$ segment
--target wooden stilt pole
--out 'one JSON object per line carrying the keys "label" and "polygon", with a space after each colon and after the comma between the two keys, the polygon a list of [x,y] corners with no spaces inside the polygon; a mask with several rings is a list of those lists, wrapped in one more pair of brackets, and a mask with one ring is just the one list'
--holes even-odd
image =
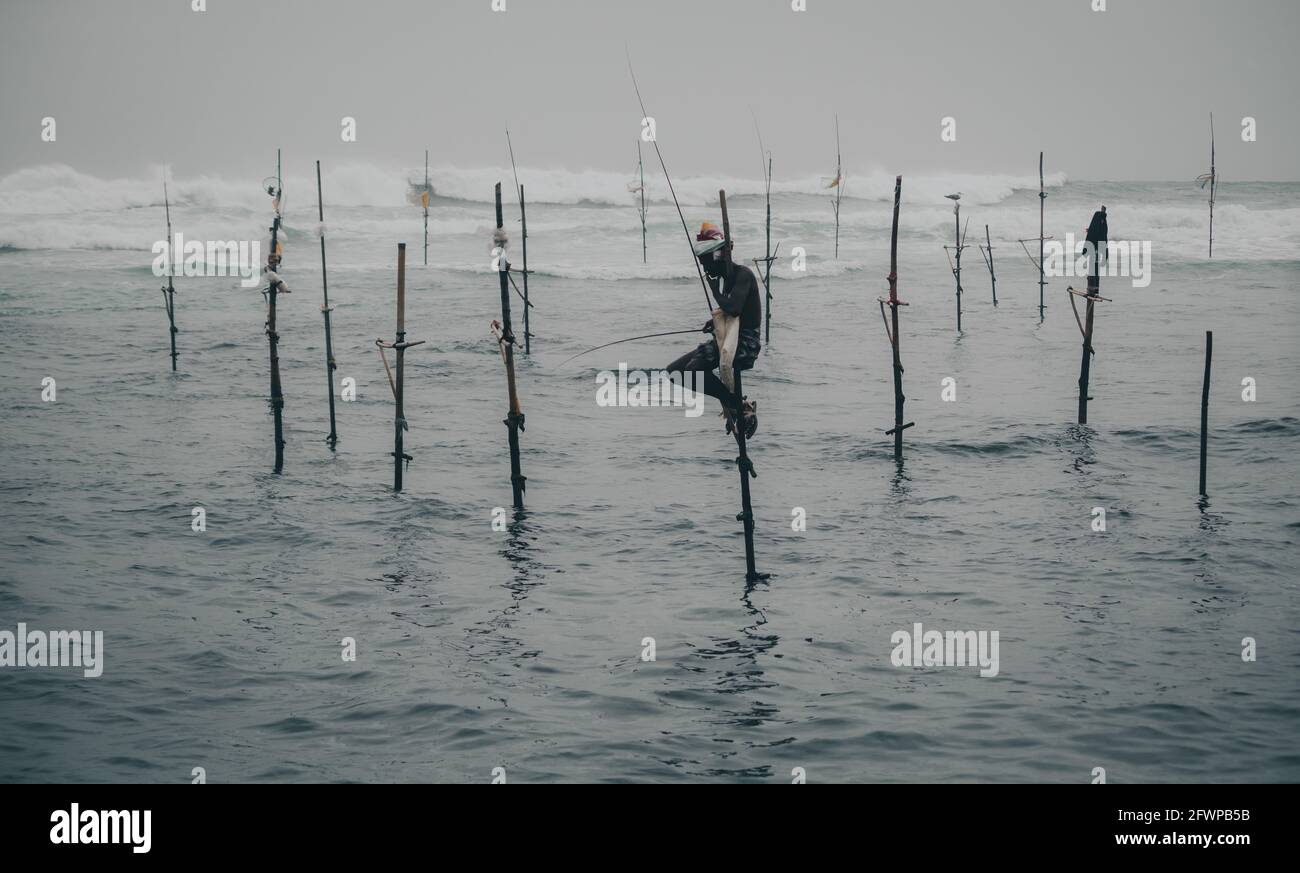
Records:
{"label": "wooden stilt pole", "polygon": [[424,341],[407,342],[405,324],[405,285],[406,243],[398,243],[396,327],[395,340],[392,344],[376,340],[387,372],[388,364],[383,349],[395,349],[395,380],[392,371],[388,374],[395,401],[394,436],[394,492],[402,492],[404,465],[414,459],[404,449],[404,434],[409,428],[404,415],[404,354],[406,349],[422,344]]}
{"label": "wooden stilt pole", "polygon": [[1206,331],[1205,360],[1201,406],[1200,462],[1199,481],[1199,493],[1203,496],[1207,496],[1207,451],[1208,429],[1208,411],[1210,387],[1213,335],[1211,331]]}
{"label": "wooden stilt pole", "polygon": [[1086,311],[1082,328],[1083,338],[1082,357],[1079,384],[1078,424],[1087,424],[1087,412],[1091,357],[1095,354],[1092,342],[1094,327],[1094,309],[1096,301],[1105,299],[1099,297],[1100,261],[1100,248],[1092,253],[1090,260],[1091,267],[1085,296],[1068,289],[1071,294],[1084,297],[1086,301]]}
{"label": "wooden stilt pole", "polygon": [[[902,386],[903,368],[901,362],[898,307],[908,305],[897,298],[897,248],[902,175],[896,177],[890,251],[891,268],[888,278],[889,288],[889,298],[878,298],[885,327],[892,349],[892,355],[895,401],[895,425],[885,433],[894,437],[894,452],[896,461],[901,462],[903,458],[903,431],[915,423],[903,423],[905,397]],[[885,305],[890,306],[890,318],[885,317]]]}
{"label": "wooden stilt pole", "polygon": [[1213,258],[1213,216],[1217,184],[1217,174],[1215,160],[1215,149],[1213,116],[1211,112],[1210,117],[1211,139],[1211,165],[1209,173],[1200,175],[1197,180],[1203,189],[1208,186],[1209,190],[1209,258]]}
{"label": "wooden stilt pole", "polygon": [[960,219],[960,202],[954,202],[955,224],[955,258],[956,262],[954,270],[956,285],[956,303],[957,331],[961,331],[962,302],[961,267],[961,257],[964,247],[964,237],[961,232]]}
{"label": "wooden stilt pole", "polygon": [[837,149],[837,167],[835,184],[836,190],[836,195],[832,205],[835,218],[835,235],[834,250],[835,258],[838,259],[838,250],[840,222],[840,209],[843,186],[842,159],[840,149],[840,139],[838,118],[836,114],[835,122]]}
{"label": "wooden stilt pole", "polygon": [[266,326],[269,347],[271,403],[274,422],[275,454],[274,473],[282,473],[284,457],[284,446],[282,414],[284,403],[282,392],[278,353],[278,336],[276,324],[276,306],[278,293],[288,293],[288,289],[278,277],[281,259],[281,253],[278,241],[278,234],[281,224],[282,179],[280,165],[280,153],[277,149],[277,170],[275,186],[272,192],[274,212],[273,222],[270,229],[271,237],[270,252],[267,259],[268,271],[268,312]]}
{"label": "wooden stilt pole", "polygon": [[[734,433],[738,447],[737,466],[740,472],[742,511],[736,518],[743,523],[746,557],[746,581],[752,583],[767,578],[769,574],[757,573],[754,543],[754,524],[749,479],[758,477],[748,456],[744,422],[742,371],[737,367],[734,371],[734,393],[735,401],[733,409]],[[725,191],[720,189],[719,195],[724,237],[723,256],[730,264],[732,259],[732,245]]]}
{"label": "wooden stilt pole", "polygon": [[176,336],[178,332],[175,321],[174,294],[175,259],[178,254],[175,248],[170,217],[169,199],[166,180],[164,177],[164,188],[165,210],[167,230],[168,272],[168,283],[162,289],[166,311],[169,321],[170,350],[171,368],[174,373],[177,369],[177,363],[178,353],[176,347]]}
{"label": "wooden stilt pole", "polygon": [[524,507],[523,498],[526,486],[526,478],[521,472],[519,449],[519,432],[524,429],[525,416],[522,412],[517,392],[513,351],[516,343],[511,324],[509,290],[509,264],[506,254],[507,237],[504,228],[501,187],[498,181],[495,191],[496,231],[494,242],[497,252],[502,314],[501,322],[493,325],[501,350],[506,369],[509,398],[508,414],[503,423],[508,427],[508,435],[514,508],[521,511]]}
{"label": "wooden stilt pole", "polygon": [[764,318],[765,335],[764,344],[770,343],[770,333],[772,306],[772,295],[770,289],[771,265],[776,259],[776,254],[772,247],[771,238],[771,202],[772,156],[764,147],[756,116],[754,116],[754,124],[760,148],[760,157],[764,160],[763,169],[765,184],[766,217],[765,222],[765,258],[753,260],[758,275],[763,283],[765,295]]}
{"label": "wooden stilt pole", "polygon": [[423,265],[427,267],[428,237],[428,212],[431,190],[429,182],[428,155],[428,151],[426,148],[425,173],[424,190],[422,194],[423,215],[424,223],[423,233],[424,237],[423,252]]}
{"label": "wooden stilt pole", "polygon": [[991,237],[989,233],[989,227],[986,223],[986,245],[980,249],[990,273],[992,292],[992,301],[995,308],[998,304],[996,294],[996,277],[994,269],[993,252],[993,248],[991,245]]}
{"label": "wooden stilt pole", "polygon": [[1045,277],[1045,201],[1046,197],[1044,177],[1044,153],[1040,151],[1040,191],[1039,195],[1040,201],[1040,249],[1038,263],[1040,275],[1040,321],[1043,317],[1045,308],[1044,288],[1046,284]]}
{"label": "wooden stilt pole", "polygon": [[643,247],[643,264],[648,263],[647,244],[647,237],[645,193],[644,168],[641,147],[641,141],[639,136],[637,142],[638,149],[639,187],[640,203],[639,212],[641,223]]}
{"label": "wooden stilt pole", "polygon": [[771,303],[770,281],[771,267],[774,257],[771,246],[771,202],[770,198],[771,180],[771,158],[769,154],[766,178],[766,210],[765,233],[765,253],[763,279],[765,292],[765,343],[770,343]]}
{"label": "wooden stilt pole", "polygon": [[523,276],[523,299],[524,307],[523,314],[524,324],[525,354],[531,354],[530,342],[531,336],[529,319],[531,306],[529,299],[527,239],[526,213],[524,187],[519,184],[519,199],[521,218],[521,237]]}
{"label": "wooden stilt pole", "polygon": [[329,304],[327,278],[325,232],[323,214],[323,193],[319,159],[316,163],[318,195],[318,216],[320,223],[320,240],[322,271],[322,281],[323,303],[321,309],[324,319],[326,351],[328,398],[329,402],[330,432],[326,440],[332,449],[337,443],[338,439],[336,423],[336,412],[333,376],[337,367],[333,352],[332,339],[331,313],[333,309]]}

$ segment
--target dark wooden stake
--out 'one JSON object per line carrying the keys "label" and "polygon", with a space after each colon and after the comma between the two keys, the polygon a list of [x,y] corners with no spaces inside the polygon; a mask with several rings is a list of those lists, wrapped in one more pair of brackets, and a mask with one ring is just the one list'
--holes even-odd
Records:
{"label": "dark wooden stake", "polygon": [[1094,307],[1097,302],[1107,300],[1099,296],[1100,266],[1100,250],[1093,252],[1090,260],[1091,265],[1086,294],[1080,294],[1071,288],[1066,290],[1072,295],[1071,303],[1077,321],[1078,315],[1073,296],[1082,296],[1086,301],[1086,312],[1081,329],[1083,341],[1081,367],[1079,381],[1078,424],[1087,424],[1087,412],[1091,357],[1095,354],[1092,342],[1094,327]]}
{"label": "dark wooden stake", "polygon": [[496,231],[495,244],[498,251],[498,263],[502,316],[500,324],[495,326],[499,329],[498,339],[506,369],[509,400],[508,413],[503,423],[507,425],[511,467],[511,478],[514,506],[516,510],[524,509],[523,498],[526,486],[526,478],[521,472],[519,449],[519,432],[524,429],[525,416],[522,412],[517,392],[513,351],[516,341],[512,333],[509,292],[509,264],[506,254],[507,239],[505,234],[501,193],[501,184],[497,182],[495,189]]}
{"label": "dark wooden stake", "polygon": [[769,154],[765,183],[766,193],[765,250],[763,277],[765,292],[765,343],[770,343],[771,304],[772,298],[770,287],[771,266],[775,258],[771,245],[771,202],[770,198],[771,178],[771,158]]}
{"label": "dark wooden stake", "polygon": [[423,264],[427,267],[428,237],[428,213],[431,190],[429,182],[428,155],[428,150],[426,150],[424,191],[422,193],[423,216],[424,222],[423,235],[424,233],[423,256]]}
{"label": "dark wooden stake", "polygon": [[[955,218],[953,251],[955,255],[955,265],[950,261],[950,267],[954,275],[956,284],[956,302],[957,330],[961,332],[961,322],[962,310],[961,259],[962,252],[966,246],[964,242],[965,236],[960,221],[960,205],[959,200],[960,194],[945,195],[954,201],[954,214]],[[944,246],[947,252],[948,247]]]}
{"label": "dark wooden stake", "polygon": [[318,217],[321,224],[320,243],[321,252],[323,304],[321,308],[324,319],[327,371],[327,381],[330,422],[330,431],[327,441],[331,449],[337,444],[336,411],[333,375],[337,367],[332,346],[331,308],[328,297],[325,232],[323,214],[323,195],[320,164],[318,159],[316,166],[318,193]]}
{"label": "dark wooden stake", "polygon": [[[915,423],[903,423],[905,397],[902,386],[903,368],[901,362],[898,308],[907,304],[899,300],[897,294],[897,247],[902,178],[900,174],[896,179],[891,237],[889,287],[889,298],[878,298],[887,335],[891,342],[895,401],[895,425],[885,433],[894,437],[894,452],[896,461],[902,462],[903,457],[903,431]],[[890,318],[885,317],[885,305],[890,306]]]}
{"label": "dark wooden stake", "polygon": [[164,178],[164,194],[167,231],[168,271],[168,283],[162,290],[169,323],[171,370],[176,372],[178,353],[176,347],[176,337],[178,330],[175,323],[174,296],[175,292],[173,280],[175,275],[174,262],[177,253],[175,248],[170,217],[169,200],[166,181]]}
{"label": "dark wooden stake", "polygon": [[1217,184],[1217,174],[1215,162],[1215,147],[1214,136],[1213,115],[1211,112],[1210,117],[1211,139],[1211,165],[1209,173],[1200,175],[1197,180],[1203,189],[1208,186],[1209,190],[1209,259],[1213,257],[1213,215]]}
{"label": "dark wooden stake", "polygon": [[992,290],[992,301],[994,306],[997,307],[996,286],[996,277],[994,269],[993,254],[993,248],[991,245],[991,237],[989,233],[989,227],[986,223],[986,245],[981,248],[981,253],[989,270],[990,274]]}
{"label": "dark wooden stake", "polygon": [[387,372],[388,366],[383,350],[391,348],[396,352],[395,370],[396,377],[389,371],[390,386],[395,401],[394,436],[394,492],[400,492],[403,487],[404,465],[414,459],[404,451],[404,434],[409,428],[404,415],[404,353],[406,349],[423,344],[424,341],[407,342],[405,328],[405,275],[406,243],[398,243],[396,328],[395,341],[391,344],[376,339]]}
{"label": "dark wooden stake", "polygon": [[1201,406],[1200,464],[1199,483],[1199,493],[1203,496],[1207,496],[1207,451],[1208,429],[1208,412],[1210,385],[1213,336],[1212,331],[1206,331],[1205,360]]}
{"label": "dark wooden stake", "polygon": [[1039,195],[1040,201],[1040,219],[1039,256],[1038,263],[1040,275],[1040,321],[1043,317],[1045,306],[1044,288],[1046,284],[1045,277],[1045,202],[1046,196],[1044,178],[1044,153],[1040,150],[1040,191]]}
{"label": "dark wooden stake", "polygon": [[531,354],[530,342],[531,336],[529,320],[531,306],[529,299],[527,242],[526,213],[524,187],[519,184],[519,199],[521,218],[521,239],[523,270],[523,298],[524,308],[523,312],[525,345],[525,354]]}
{"label": "dark wooden stake", "polygon": [[[742,383],[742,371],[738,368],[733,368],[735,405],[732,411],[734,424],[733,430],[738,446],[737,466],[740,472],[742,511],[736,518],[743,523],[746,557],[746,580],[751,583],[767,578],[770,574],[760,574],[756,569],[754,541],[754,526],[749,479],[758,477],[747,454],[747,445],[744,430],[744,397]],[[732,261],[732,242],[725,191],[720,189],[719,195],[724,237],[723,256],[730,265]]]}
{"label": "dark wooden stake", "polygon": [[643,264],[648,262],[646,213],[644,170],[641,147],[641,141],[639,136],[637,141],[638,153],[638,164],[640,181],[638,190],[640,198],[639,214],[641,222],[643,249]]}
{"label": "dark wooden stake", "polygon": [[835,184],[836,190],[836,195],[832,204],[835,218],[835,237],[834,250],[835,258],[838,259],[838,249],[840,222],[840,209],[843,186],[842,159],[840,149],[840,138],[838,122],[838,118],[836,114],[835,122],[837,149],[837,167]]}
{"label": "dark wooden stake", "polygon": [[280,165],[280,153],[277,149],[277,170],[275,187],[272,192],[274,212],[273,222],[270,229],[271,243],[267,260],[269,276],[268,299],[268,311],[266,330],[269,344],[271,404],[274,418],[275,460],[274,472],[278,474],[283,470],[284,448],[282,413],[284,405],[281,382],[278,353],[279,336],[276,327],[276,308],[278,292],[288,293],[288,289],[278,277],[281,257],[278,241],[278,234],[281,224],[282,179]]}

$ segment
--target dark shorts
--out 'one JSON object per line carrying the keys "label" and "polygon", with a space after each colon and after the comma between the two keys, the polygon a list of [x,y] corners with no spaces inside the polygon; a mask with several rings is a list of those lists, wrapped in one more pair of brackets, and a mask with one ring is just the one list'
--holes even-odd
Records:
{"label": "dark shorts", "polygon": [[[761,349],[759,330],[742,328],[739,337],[733,365],[737,370],[747,370],[752,368]],[[717,369],[720,363],[717,342],[711,337],[707,342],[701,343],[684,361],[680,368],[689,371],[711,371]],[[668,369],[677,369],[675,366]]]}

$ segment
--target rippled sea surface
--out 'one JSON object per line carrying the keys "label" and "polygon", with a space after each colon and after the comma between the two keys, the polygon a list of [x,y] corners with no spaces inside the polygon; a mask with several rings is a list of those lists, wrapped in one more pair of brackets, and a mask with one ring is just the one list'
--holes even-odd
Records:
{"label": "rippled sea surface", "polygon": [[[1157,237],[1151,287],[1106,280],[1097,318],[1089,426],[1074,424],[1081,339],[1060,278],[1048,285],[1046,318],[1039,321],[1037,275],[1012,238],[1037,232],[1037,191],[999,203],[998,249],[998,308],[977,251],[966,251],[964,332],[958,335],[939,206],[931,229],[906,226],[899,266],[908,429],[904,464],[893,462],[891,361],[876,302],[889,264],[887,199],[855,205],[841,271],[826,269],[825,223],[782,229],[783,252],[802,241],[818,268],[801,277],[778,265],[771,341],[744,384],[760,406],[753,487],[761,584],[746,585],[734,447],[711,406],[700,419],[672,409],[598,409],[593,375],[602,367],[663,365],[701,339],[688,335],[620,345],[562,364],[570,354],[619,337],[698,326],[707,316],[673,213],[659,209],[649,269],[671,263],[677,275],[615,278],[600,251],[583,277],[586,228],[612,224],[622,255],[639,255],[639,228],[623,208],[529,205],[533,354],[519,359],[527,510],[494,531],[493,509],[510,505],[504,368],[487,328],[501,299],[486,259],[490,204],[447,205],[482,216],[481,225],[431,243],[433,266],[420,266],[420,222],[409,214],[408,338],[428,341],[407,354],[407,490],[391,493],[392,401],[373,341],[393,334],[395,236],[349,232],[372,213],[343,210],[328,233],[338,375],[357,379],[359,399],[338,405],[340,445],[329,451],[318,247],[306,214],[290,218],[279,315],[288,443],[284,474],[273,475],[262,297],[225,279],[177,279],[180,372],[168,371],[165,319],[145,240],[138,249],[7,249],[0,253],[0,628],[102,629],[107,652],[100,679],[71,670],[0,668],[0,780],[185,782],[201,766],[210,781],[486,781],[502,766],[509,781],[786,781],[801,767],[810,781],[1089,781],[1100,766],[1111,782],[1300,780],[1300,636],[1297,631],[1300,261],[1234,258],[1229,237],[1210,263],[1189,251],[1203,228],[1169,229],[1188,253]],[[1000,675],[982,679],[974,669],[893,667],[891,634],[919,622],[927,629],[1000,632]],[[1208,501],[1196,496],[1205,330],[1214,330]],[[1073,213],[1056,218],[1078,233],[1103,194],[1115,225],[1125,222],[1125,186],[1080,191]],[[747,258],[756,256],[760,200],[742,197],[733,208]],[[209,216],[198,205],[178,209],[172,220],[196,225]],[[56,379],[57,402],[41,402],[43,377]],[[207,532],[190,529],[195,506],[207,510]],[[356,662],[340,658],[343,637],[356,639]],[[940,400],[944,377],[955,379],[956,402]],[[1258,660],[1242,660],[1243,638],[1256,640]],[[1093,531],[1093,508],[1106,508],[1106,531]],[[1255,403],[1241,398],[1245,378],[1258,385]]]}

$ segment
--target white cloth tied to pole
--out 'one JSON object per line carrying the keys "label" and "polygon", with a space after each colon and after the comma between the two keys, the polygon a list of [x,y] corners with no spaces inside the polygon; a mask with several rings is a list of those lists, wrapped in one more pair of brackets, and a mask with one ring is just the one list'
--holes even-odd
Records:
{"label": "white cloth tied to pole", "polygon": [[729,315],[719,308],[713,310],[714,339],[718,349],[720,377],[727,389],[734,392],[735,386],[734,359],[737,351],[740,333],[740,317]]}

